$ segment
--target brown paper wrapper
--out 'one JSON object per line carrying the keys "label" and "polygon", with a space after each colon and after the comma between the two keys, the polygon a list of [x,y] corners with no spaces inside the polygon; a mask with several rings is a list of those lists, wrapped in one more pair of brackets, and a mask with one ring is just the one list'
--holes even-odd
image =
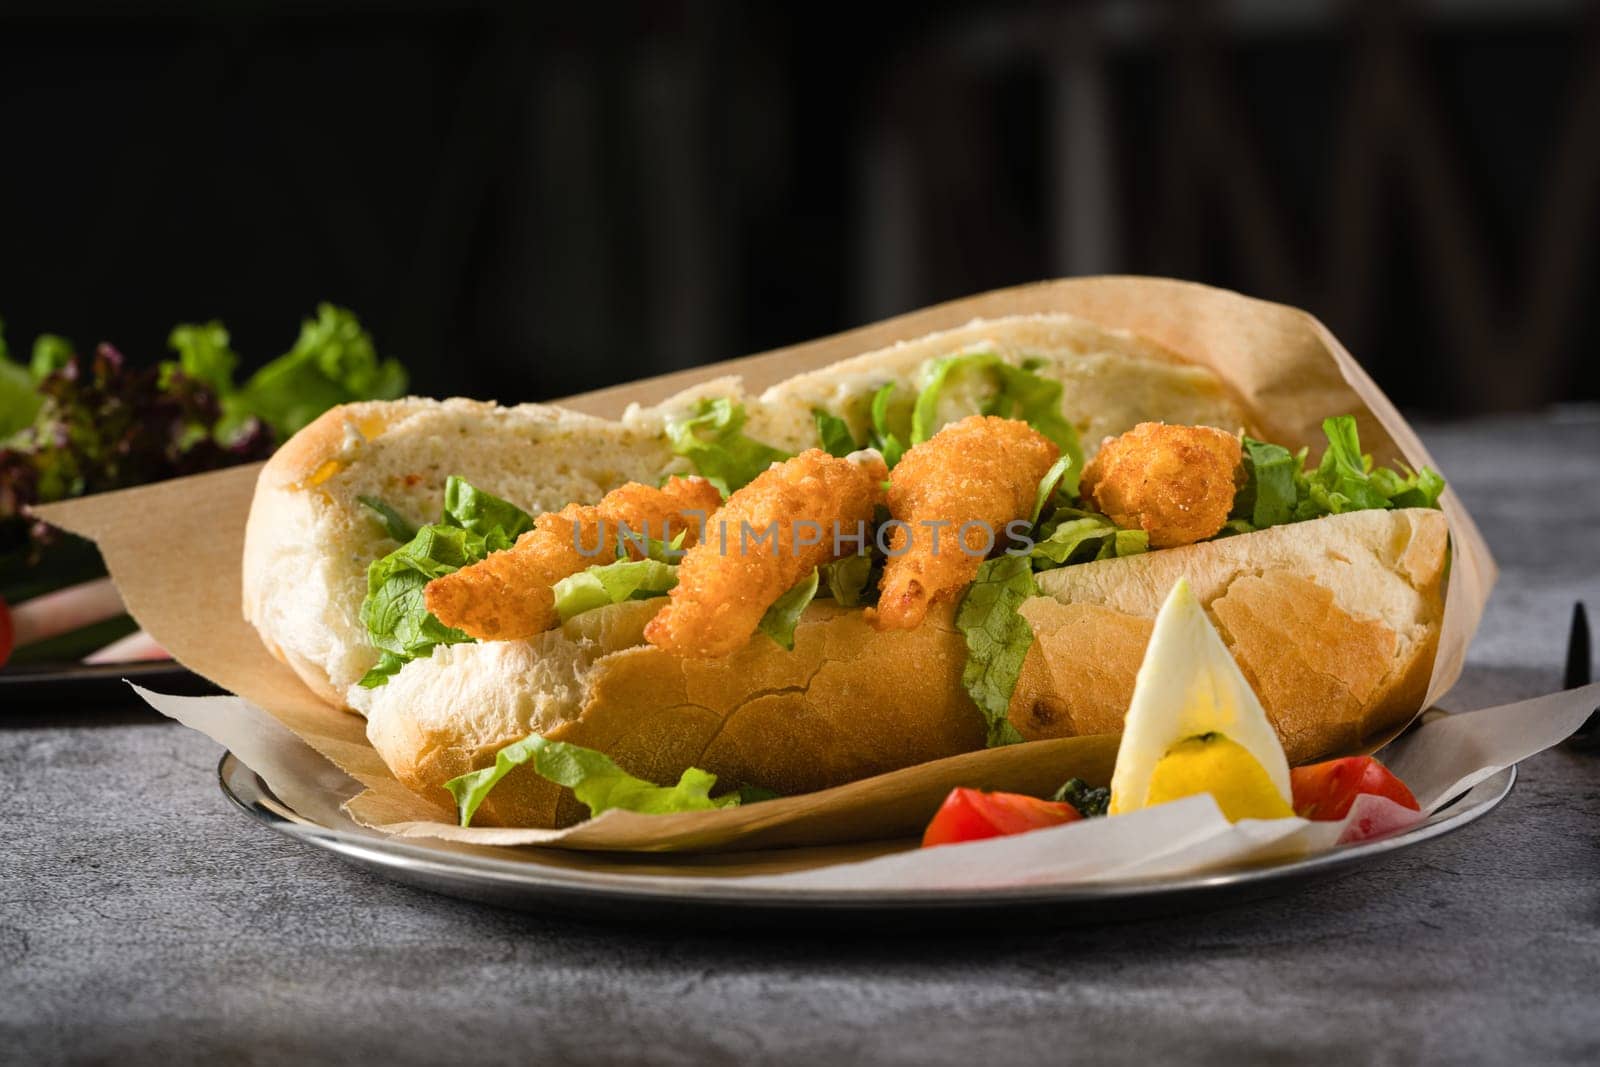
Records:
{"label": "brown paper wrapper", "polygon": [[[40,518],[96,541],[130,612],[182,665],[260,707],[367,788],[347,806],[356,821],[390,832],[486,845],[536,844],[594,850],[669,851],[816,845],[914,835],[951,786],[963,785],[1041,793],[1073,775],[1102,784],[1108,779],[1116,741],[1106,737],[1035,743],[964,755],[813,794],[726,810],[663,817],[613,812],[561,832],[454,826],[453,814],[401,787],[366,740],[362,718],[326,706],[288,669],[270,656],[241,614],[240,571],[244,529],[259,466],[250,466],[37,508]],[[1381,463],[1437,466],[1397,410],[1326,327],[1303,311],[1192,283],[1137,277],[1105,277],[1044,282],[960,299],[805,344],[610,388],[557,402],[591,414],[616,418],[629,403],[653,404],[695,383],[730,374],[741,374],[751,392],[847,357],[981,318],[1062,311],[1145,335],[1216,372],[1251,407],[1261,432],[1273,442],[1320,449],[1322,419],[1347,412],[1357,417],[1364,447]],[[1497,572],[1487,545],[1454,493],[1447,490],[1441,501],[1452,532],[1452,565],[1438,650],[1424,707],[1439,699],[1457,679]]]}

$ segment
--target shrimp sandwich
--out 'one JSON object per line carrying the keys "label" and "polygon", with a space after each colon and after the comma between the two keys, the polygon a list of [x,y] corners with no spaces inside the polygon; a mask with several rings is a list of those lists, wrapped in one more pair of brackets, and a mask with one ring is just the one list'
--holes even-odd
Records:
{"label": "shrimp sandwich", "polygon": [[1352,417],[1329,411],[1321,451],[1256,438],[1255,419],[1214,374],[1144,339],[1058,314],[980,321],[803,374],[753,397],[727,378],[609,421],[549,406],[410,399],[336,407],[287,442],[262,471],[249,520],[244,557],[244,610],[268,648],[332,706],[366,716],[369,740],[406,786],[481,825],[562,826],[611,807],[677,812],[810,791],[987,746],[1118,730],[1164,593],[1185,576],[1261,699],[1292,762],[1334,754],[1410,717],[1425,695],[1441,622],[1448,539],[1437,473],[1375,466],[1361,452]]}

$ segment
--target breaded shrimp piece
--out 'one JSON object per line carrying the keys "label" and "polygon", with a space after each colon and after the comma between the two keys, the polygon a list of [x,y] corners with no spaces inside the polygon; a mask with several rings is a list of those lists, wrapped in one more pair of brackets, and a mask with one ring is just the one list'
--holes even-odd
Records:
{"label": "breaded shrimp piece", "polygon": [[817,448],[773,466],[733,494],[711,518],[701,542],[684,556],[668,604],[648,624],[643,635],[650,644],[689,658],[714,658],[731,654],[746,645],[769,607],[815,568],[837,558],[836,544],[853,554],[859,535],[870,539],[875,507],[882,501],[887,468],[876,453],[857,453],[849,458],[836,458]]}
{"label": "breaded shrimp piece", "polygon": [[[522,535],[510,550],[494,553],[482,561],[430,582],[424,592],[427,609],[445,625],[458,628],[481,640],[523,640],[553,627],[558,620],[552,587],[557,582],[588,567],[614,562],[619,534],[668,540],[683,532],[686,544],[692,543],[708,516],[722,503],[717,488],[703,479],[674,478],[659,490],[636,482],[623,485],[592,506],[571,504],[557,512],[539,515],[532,530]],[[634,536],[624,541],[630,557],[642,555]]]}
{"label": "breaded shrimp piece", "polygon": [[1146,530],[1152,547],[1172,547],[1192,543],[1216,535],[1228,519],[1236,491],[1235,473],[1241,462],[1241,443],[1237,436],[1215,428],[1145,422],[1116,438],[1108,439],[1082,473],[1081,493],[1120,527]]}
{"label": "breaded shrimp piece", "polygon": [[1059,455],[1058,446],[1024,422],[992,416],[972,416],[951,424],[908,451],[894,469],[887,499],[892,517],[902,523],[892,529],[874,622],[879,629],[913,629],[922,622],[933,601],[954,597],[972,582],[984,558],[996,545],[1005,543],[1007,523],[1030,517],[1039,483]]}

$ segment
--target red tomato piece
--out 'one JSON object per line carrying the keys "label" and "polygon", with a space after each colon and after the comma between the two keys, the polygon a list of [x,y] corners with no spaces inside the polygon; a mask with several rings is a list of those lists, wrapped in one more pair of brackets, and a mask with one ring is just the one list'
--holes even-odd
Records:
{"label": "red tomato piece", "polygon": [[1025,795],[999,792],[991,793],[969,788],[957,788],[952,790],[925,830],[922,846],[927,847],[973,841],[1042,829],[1079,820],[1083,817],[1071,803],[1047,801]]}
{"label": "red tomato piece", "polygon": [[14,645],[14,628],[9,608],[4,599],[0,597],[0,666],[4,665],[8,660]]}
{"label": "red tomato piece", "polygon": [[1365,794],[1381,796],[1413,811],[1421,809],[1408,787],[1373,757],[1363,756],[1327,761],[1290,770],[1294,810],[1303,818],[1320,821],[1336,821],[1345,818],[1358,796]]}

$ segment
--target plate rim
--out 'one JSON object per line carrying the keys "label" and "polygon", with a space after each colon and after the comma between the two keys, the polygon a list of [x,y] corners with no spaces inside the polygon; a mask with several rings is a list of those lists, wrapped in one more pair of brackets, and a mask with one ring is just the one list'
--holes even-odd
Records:
{"label": "plate rim", "polygon": [[[390,838],[371,831],[356,833],[292,820],[260,802],[262,797],[276,799],[263,779],[232,752],[225,750],[216,768],[219,787],[235,808],[254,822],[354,864],[447,893],[463,888],[578,897],[593,903],[628,903],[765,910],[843,910],[985,908],[1151,899],[1227,889],[1260,890],[1333,872],[1455,832],[1496,810],[1511,793],[1519,776],[1512,764],[1470,787],[1427,821],[1403,832],[1282,862],[1151,879],[983,888],[835,888],[748,885],[725,876],[640,874],[573,869],[540,863],[442,850],[421,841]],[[235,778],[257,797],[242,795]],[[1474,803],[1462,805],[1473,794],[1480,794]]]}

